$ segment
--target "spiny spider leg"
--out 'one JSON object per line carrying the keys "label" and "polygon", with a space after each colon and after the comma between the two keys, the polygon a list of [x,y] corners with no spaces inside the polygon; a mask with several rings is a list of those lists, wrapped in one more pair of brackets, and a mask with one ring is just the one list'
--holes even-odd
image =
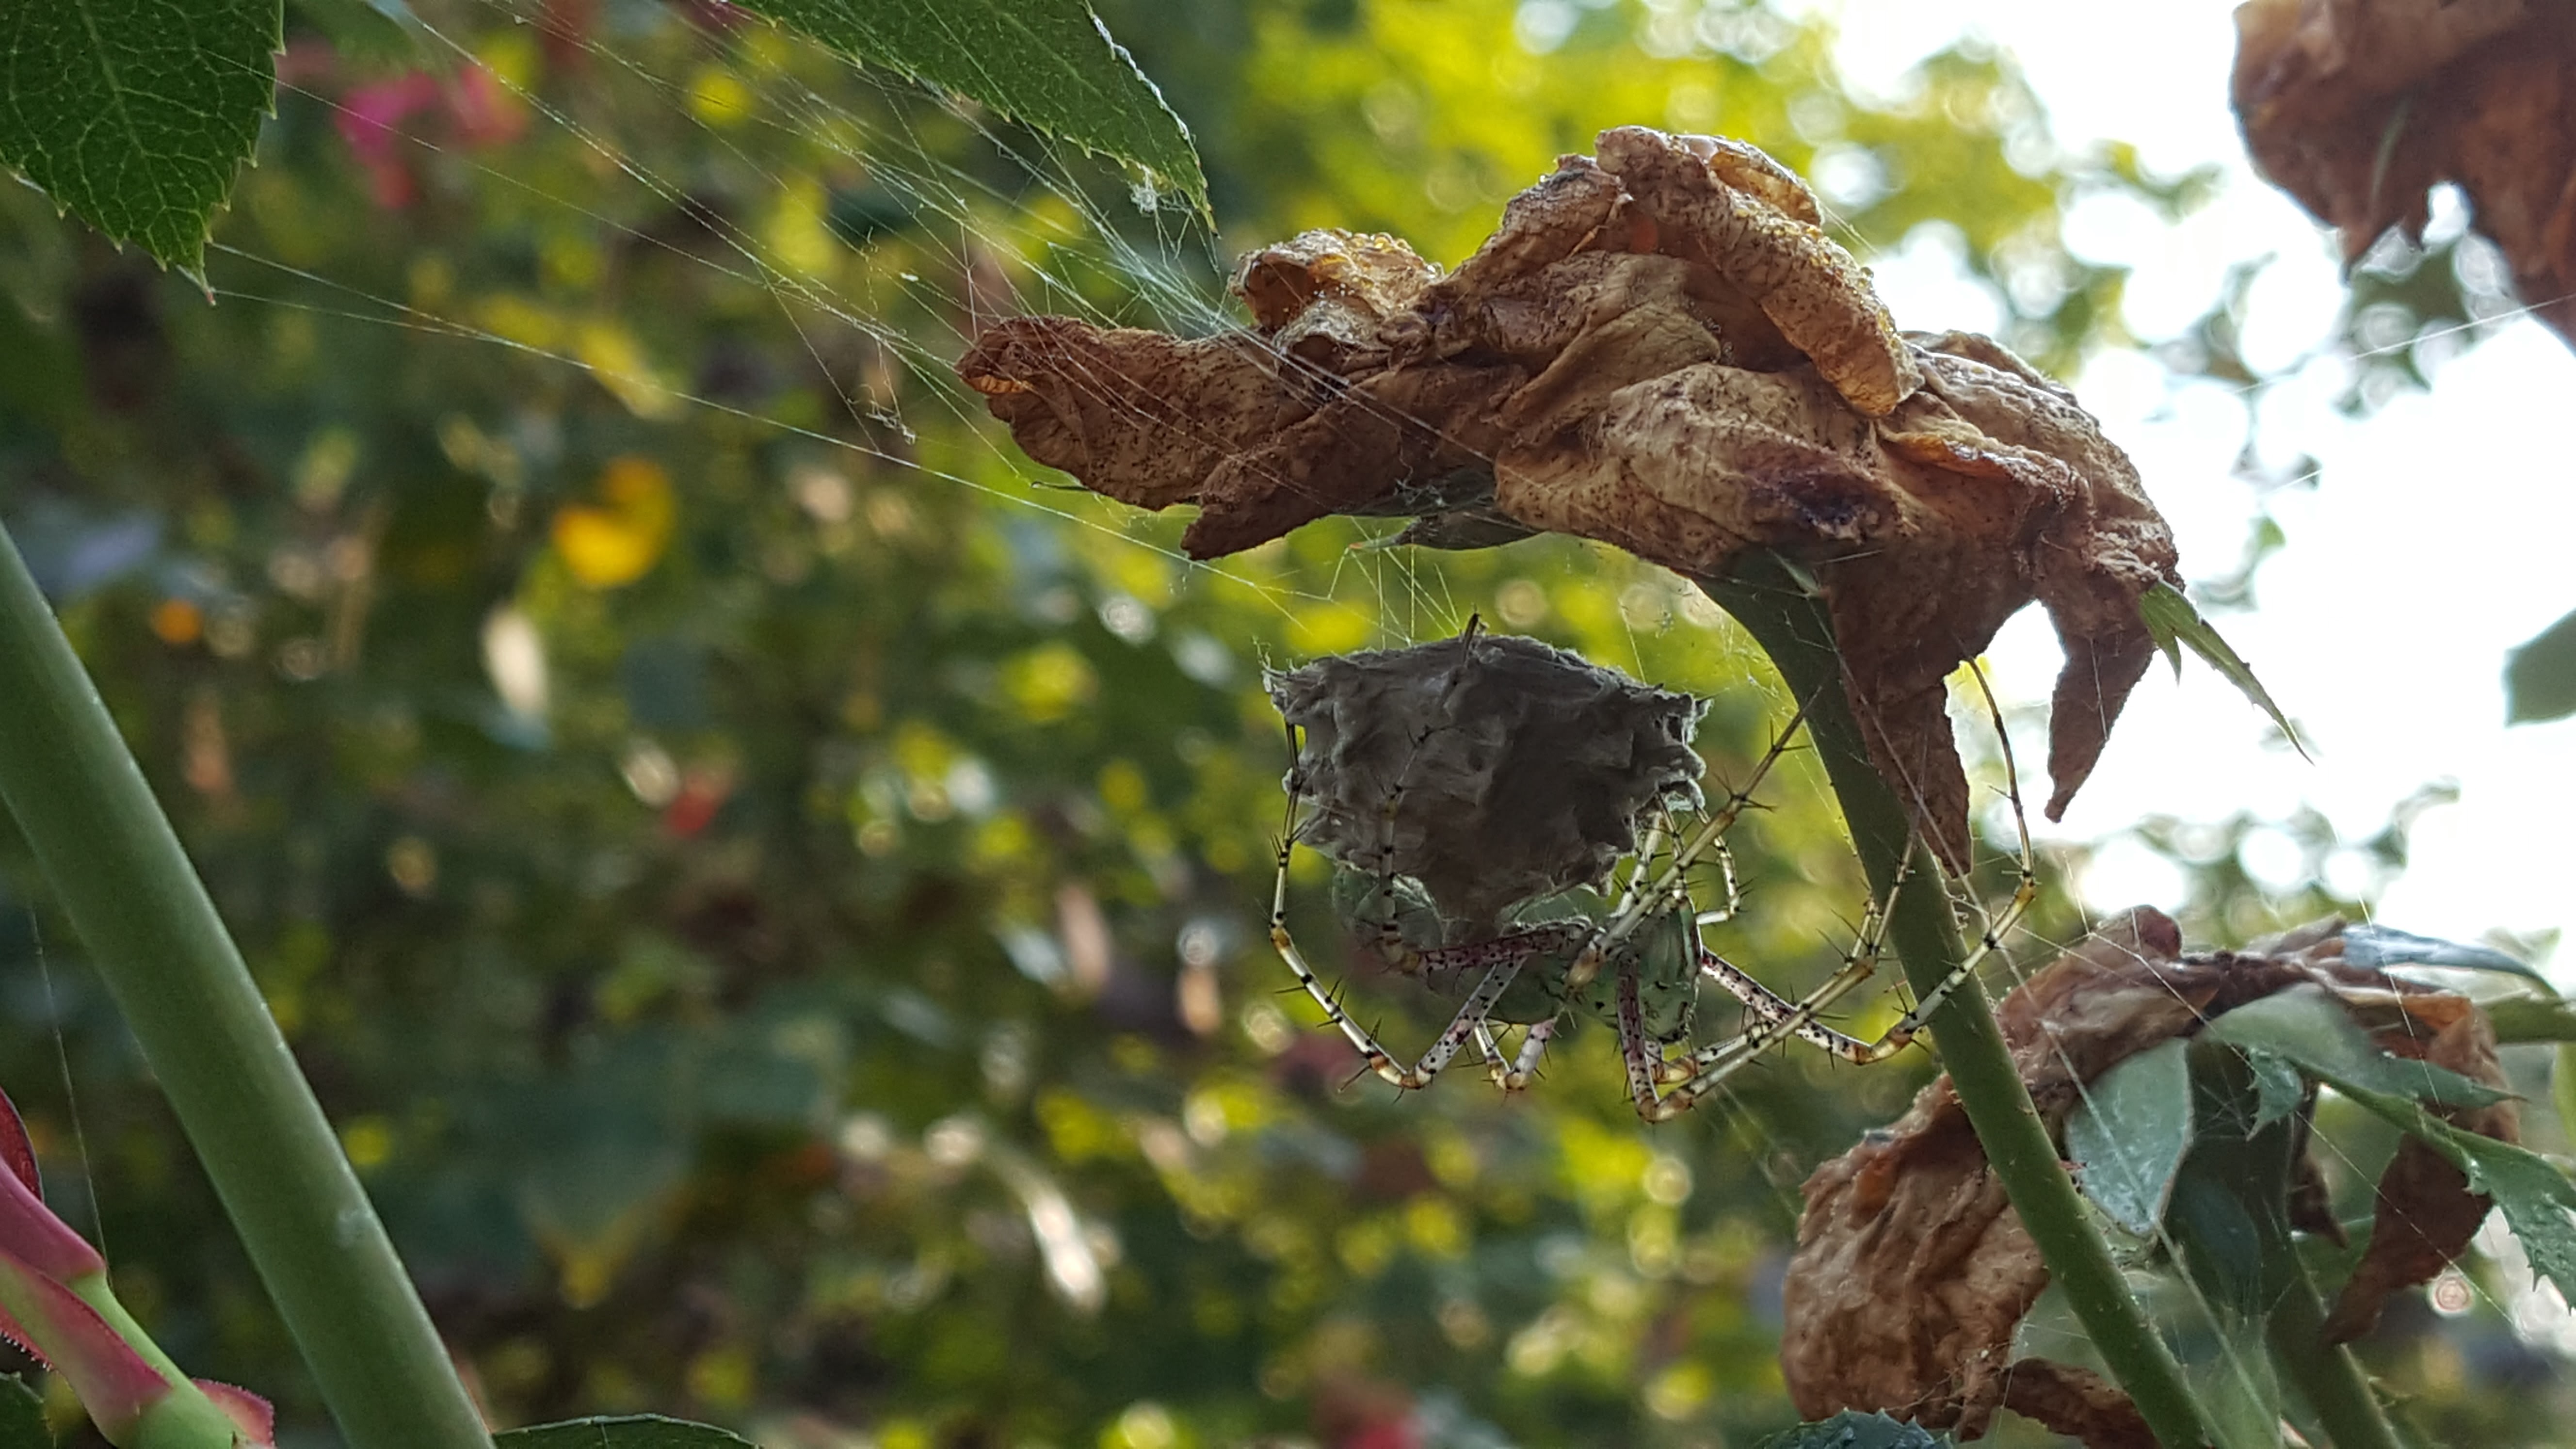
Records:
{"label": "spiny spider leg", "polygon": [[1968,665],[1984,697],[2006,769],[2006,789],[2016,824],[2019,849],[2015,890],[2002,912],[1984,919],[1976,947],[1876,1042],[1866,1043],[1822,1027],[1816,1019],[1832,1002],[1874,974],[1878,940],[1894,898],[1864,921],[1863,938],[1841,971],[1784,1014],[1770,1004],[1779,998],[1763,987],[1764,1004],[1745,997],[1749,1010],[1763,1018],[1731,1041],[1702,1049],[1687,1060],[1699,1070],[1648,1108],[1642,1100],[1638,1109],[1651,1120],[1661,1120],[1688,1108],[1774,1042],[1794,1034],[1859,1065],[1882,1061],[1909,1046],[1931,1014],[1973,978],[1986,958],[2001,953],[2002,943],[2033,905],[2037,894],[2036,868],[2008,732],[1982,670],[1972,660]]}
{"label": "spiny spider leg", "polygon": [[1529,1025],[1523,1043],[1507,1069],[1498,1076],[1497,1082],[1507,1093],[1525,1089],[1536,1075],[1550,1041],[1558,1027],[1560,1018],[1549,1018]]}
{"label": "spiny spider leg", "polygon": [[[1568,990],[1578,990],[1595,979],[1608,953],[1639,927],[1655,902],[1686,895],[1688,870],[1697,860],[1722,843],[1723,835],[1752,803],[1752,793],[1786,751],[1814,700],[1803,700],[1746,782],[1682,844],[1672,849],[1668,863],[1644,890],[1644,906],[1639,905],[1635,876],[1621,905],[1572,964],[1567,977]],[[1638,877],[1645,876],[1645,854],[1641,853]]]}
{"label": "spiny spider leg", "polygon": [[1364,1059],[1368,1070],[1404,1090],[1427,1086],[1469,1040],[1485,1029],[1489,1013],[1528,962],[1553,944],[1562,949],[1566,934],[1563,928],[1539,928],[1465,946],[1419,954],[1426,960],[1461,968],[1483,965],[1486,971],[1450,1023],[1411,1069],[1401,1068],[1370,1031],[1355,1020],[1303,959],[1286,926],[1289,867],[1295,831],[1283,832],[1270,923],[1271,943],[1305,990]]}
{"label": "spiny spider leg", "polygon": [[1643,1117],[1660,1104],[1657,1083],[1662,1067],[1661,1055],[1652,1048],[1645,1032],[1636,971],[1623,967],[1616,981],[1616,1027],[1632,1100]]}

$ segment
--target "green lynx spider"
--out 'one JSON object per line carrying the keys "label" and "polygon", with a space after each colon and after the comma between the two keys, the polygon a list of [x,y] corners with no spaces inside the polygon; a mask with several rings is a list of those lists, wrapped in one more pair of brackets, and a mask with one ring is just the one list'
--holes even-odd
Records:
{"label": "green lynx spider", "polygon": [[[1999,709],[1989,694],[2020,843],[2015,892],[1963,961],[1879,1038],[1867,1042],[1824,1026],[1821,1014],[1875,975],[1889,900],[1872,901],[1842,966],[1816,990],[1793,1002],[1705,946],[1700,928],[1724,920],[1737,905],[1734,871],[1723,839],[1805,719],[1802,705],[1742,787],[1695,824],[1655,806],[1612,905],[1592,890],[1568,891],[1518,907],[1499,935],[1461,944],[1441,944],[1418,891],[1390,870],[1336,872],[1360,881],[1368,898],[1346,913],[1358,924],[1376,921],[1376,950],[1389,967],[1446,994],[1473,980],[1455,1017],[1411,1067],[1402,1066],[1320,981],[1291,936],[1286,922],[1292,853],[1300,838],[1298,774],[1289,776],[1289,818],[1281,836],[1270,924],[1271,942],[1303,988],[1379,1077],[1406,1091],[1426,1086],[1472,1041],[1504,1091],[1526,1088],[1565,1015],[1576,1011],[1608,1023],[1617,1031],[1633,1106],[1643,1120],[1656,1123],[1680,1115],[1774,1045],[1794,1038],[1857,1065],[1888,1060],[1913,1042],[1928,1014],[1971,977],[2027,912],[2037,892],[2032,850]],[[1736,1036],[1703,1046],[1689,1041],[1700,989],[1712,982],[1742,1003],[1747,1020]],[[1704,860],[1718,866],[1728,901],[1703,912],[1690,896],[1689,875]],[[1505,1056],[1496,1025],[1526,1027],[1518,1052]],[[1382,808],[1390,831],[1405,789],[1399,778]],[[1295,759],[1301,742],[1293,724],[1288,742]]]}

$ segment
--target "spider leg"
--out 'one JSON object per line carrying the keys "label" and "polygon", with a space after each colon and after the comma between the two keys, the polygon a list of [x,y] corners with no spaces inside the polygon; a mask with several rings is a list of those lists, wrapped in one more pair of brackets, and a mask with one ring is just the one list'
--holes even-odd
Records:
{"label": "spider leg", "polygon": [[1521,1047],[1508,1066],[1498,1077],[1498,1082],[1507,1093],[1525,1089],[1535,1077],[1551,1039],[1558,1028],[1561,1018],[1550,1018],[1530,1025]]}
{"label": "spider leg", "polygon": [[[1617,908],[1568,971],[1568,990],[1583,988],[1595,978],[1610,953],[1665,901],[1687,901],[1687,874],[1692,866],[1714,849],[1722,849],[1723,835],[1752,803],[1752,794],[1787,751],[1813,702],[1812,697],[1803,702],[1758,763],[1751,777],[1684,841],[1674,846],[1666,865],[1639,890],[1639,881],[1648,879],[1644,861],[1652,852],[1640,850],[1640,866]],[[1733,907],[1730,860],[1730,912]]]}
{"label": "spider leg", "polygon": [[1645,1031],[1636,970],[1623,965],[1616,982],[1616,1028],[1631,1097],[1640,1116],[1649,1121],[1662,1120],[1656,1111],[1662,1104],[1658,1084],[1662,1062],[1660,1052],[1653,1049]]}
{"label": "spider leg", "polygon": [[1478,1032],[1485,1029],[1489,1012],[1541,946],[1529,937],[1513,937],[1472,949],[1492,954],[1494,961],[1450,1023],[1411,1069],[1401,1067],[1370,1031],[1353,1018],[1303,958],[1286,926],[1289,844],[1283,840],[1270,924],[1271,943],[1303,988],[1366,1061],[1366,1069],[1404,1090],[1425,1087]]}
{"label": "spider leg", "polygon": [[1895,896],[1884,903],[1873,901],[1860,924],[1854,942],[1834,976],[1804,1001],[1791,1001],[1704,945],[1698,947],[1698,968],[1701,976],[1731,994],[1744,1006],[1751,1027],[1734,1041],[1700,1049],[1687,1060],[1695,1065],[1680,1075],[1683,1080],[1708,1063],[1745,1045],[1754,1051],[1789,1034],[1847,1060],[1869,1063],[1893,1054],[1903,1043],[1880,1050],[1880,1044],[1864,1042],[1821,1025],[1815,1017],[1833,1001],[1873,977],[1882,948],[1884,928]]}
{"label": "spider leg", "polygon": [[[1873,975],[1887,916],[1893,906],[1894,890],[1885,908],[1874,905],[1847,965],[1815,992],[1782,1012],[1779,997],[1712,953],[1703,952],[1702,970],[1746,1002],[1748,1012],[1761,1018],[1732,1041],[1705,1048],[1688,1059],[1698,1070],[1664,1099],[1678,1113],[1715,1088],[1773,1042],[1795,1035],[1856,1064],[1870,1064],[1892,1057],[1912,1043],[1931,1014],[1973,978],[1987,957],[2001,954],[2003,942],[2029,911],[2037,895],[2036,868],[2009,740],[2000,711],[1980,669],[1971,660],[1970,667],[1984,696],[2003,756],[2007,791],[2019,836],[2015,891],[2001,912],[1983,920],[1975,947],[1878,1040],[1866,1043],[1823,1027],[1816,1018],[1835,1000]],[[1763,1001],[1741,992],[1733,977],[1756,988]]]}

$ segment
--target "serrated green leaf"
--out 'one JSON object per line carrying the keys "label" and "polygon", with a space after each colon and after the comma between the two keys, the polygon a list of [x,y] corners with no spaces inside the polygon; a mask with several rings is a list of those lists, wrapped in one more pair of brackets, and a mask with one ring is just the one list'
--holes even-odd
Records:
{"label": "serrated green leaf", "polygon": [[2286,1059],[2268,1051],[2248,1050],[2244,1057],[2253,1076],[2256,1098],[2256,1109],[2253,1124],[2255,1130],[2286,1119],[2299,1109],[2307,1094],[2305,1080],[2294,1065]]}
{"label": "serrated green leaf", "polygon": [[23,1379],[15,1375],[0,1376],[0,1449],[52,1449],[54,1440],[44,1415],[41,1398]]}
{"label": "serrated green leaf", "polygon": [[750,1442],[720,1427],[652,1415],[636,1415],[579,1419],[529,1427],[494,1436],[495,1449],[750,1449]]}
{"label": "serrated green leaf", "polygon": [[865,62],[880,65],[919,83],[955,92],[1058,139],[1135,164],[1186,199],[1202,220],[1212,220],[1206,184],[1186,126],[1166,105],[1159,91],[1081,0],[740,0],[741,6]]}
{"label": "serrated green leaf", "polygon": [[2576,712],[2576,612],[2569,613],[2526,642],[2508,652],[2505,671],[2508,724],[2554,720]]}
{"label": "serrated green leaf", "polygon": [[1846,1410],[1827,1420],[1803,1424],[1757,1441],[1756,1449],[1949,1449],[1953,1442],[1947,1434],[1936,1434],[1913,1423],[1896,1420],[1882,1413],[1865,1414]]}
{"label": "serrated green leaf", "polygon": [[87,222],[117,241],[135,243],[163,263],[198,277],[212,212],[227,196],[239,165],[249,157],[274,93],[273,58],[283,35],[280,0],[47,0],[0,8],[0,160]]}
{"label": "serrated green leaf", "polygon": [[2466,1174],[2471,1191],[2492,1197],[2536,1269],[2558,1286],[2562,1294],[2576,1302],[2576,1215],[2576,1184],[2547,1160],[2518,1146],[2468,1132],[2436,1117],[2412,1099],[2327,1077],[2327,1081],[2359,1105],[2425,1141]]}
{"label": "serrated green leaf", "polygon": [[2180,673],[2180,647],[2187,646],[2270,717],[2304,759],[2308,754],[2295,726],[2253,673],[2249,664],[2224,640],[2180,591],[2160,582],[2140,596],[2139,612],[2157,646]]}
{"label": "serrated green leaf", "polygon": [[2428,1062],[2399,1059],[2378,1049],[2335,1001],[2321,987],[2301,986],[2232,1010],[2221,1017],[2203,1034],[2203,1039],[2279,1054],[2312,1076],[2338,1083],[2357,1083],[2371,1090],[2452,1107],[2479,1107],[2506,1099],[2510,1095]]}
{"label": "serrated green leaf", "polygon": [[2080,1189],[2114,1222],[2137,1237],[2149,1236],[2163,1217],[2175,1175],[2192,1138],[2192,1093],[2186,1043],[2178,1038],[2128,1058],[2094,1080],[2065,1123],[2065,1143]]}

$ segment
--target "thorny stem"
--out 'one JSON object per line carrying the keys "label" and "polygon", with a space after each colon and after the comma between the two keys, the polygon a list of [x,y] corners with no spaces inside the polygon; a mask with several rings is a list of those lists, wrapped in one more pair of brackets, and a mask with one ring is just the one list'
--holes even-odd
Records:
{"label": "thorny stem", "polygon": [[382,1227],[182,847],[6,531],[0,529],[0,791],[169,1099],[348,1442],[357,1449],[489,1449],[489,1439]]}
{"label": "thorny stem", "polygon": [[[2212,1443],[2179,1364],[2130,1292],[2106,1242],[2094,1228],[2016,1069],[1982,986],[1972,977],[1930,1014],[1929,1025],[1944,1066],[1992,1169],[2110,1372],[2166,1449],[2192,1449]],[[1896,893],[1888,934],[1918,995],[1937,988],[1964,957],[1942,871],[1931,851],[1913,841],[1900,801],[1872,764],[1842,688],[1840,661],[1825,608],[1774,558],[1766,553],[1747,560],[1730,578],[1695,581],[1742,624],[1773,661],[1794,697],[1813,700],[1807,721],[1874,894],[1885,900],[1896,884],[1909,844],[1914,852],[1906,890]]]}

